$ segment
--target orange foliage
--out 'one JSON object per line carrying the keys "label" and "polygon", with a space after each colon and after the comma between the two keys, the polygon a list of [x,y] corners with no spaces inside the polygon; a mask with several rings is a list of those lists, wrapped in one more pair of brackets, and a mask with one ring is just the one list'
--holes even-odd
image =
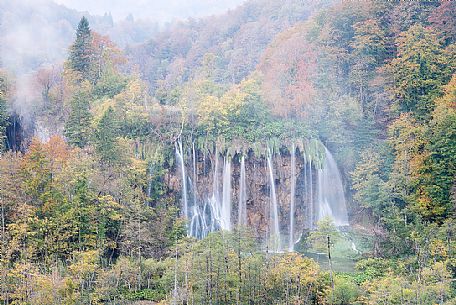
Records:
{"label": "orange foliage", "polygon": [[95,32],[92,32],[92,45],[94,54],[95,64],[100,66],[99,67],[102,71],[105,65],[110,64],[114,67],[117,67],[122,64],[126,63],[126,59],[121,50],[112,42],[108,36],[101,35]]}
{"label": "orange foliage", "polygon": [[36,138],[32,139],[29,149],[25,155],[24,160],[25,164],[32,162],[36,162],[41,160],[45,160],[45,164],[48,164],[48,170],[52,173],[59,171],[61,171],[71,158],[72,156],[72,150],[67,144],[62,137],[58,136],[52,136],[46,144],[42,142]]}
{"label": "orange foliage", "polygon": [[44,148],[47,153],[48,157],[53,160],[64,163],[68,161],[70,159],[71,155],[71,150],[67,144],[62,137],[55,135],[50,138],[48,142],[44,144]]}
{"label": "orange foliage", "polygon": [[278,36],[272,45],[267,49],[258,69],[263,73],[263,89],[265,100],[274,114],[284,117],[306,117],[310,105],[314,99],[315,91],[312,80],[316,67],[316,56],[312,47],[305,39],[306,31],[303,25],[299,25]]}

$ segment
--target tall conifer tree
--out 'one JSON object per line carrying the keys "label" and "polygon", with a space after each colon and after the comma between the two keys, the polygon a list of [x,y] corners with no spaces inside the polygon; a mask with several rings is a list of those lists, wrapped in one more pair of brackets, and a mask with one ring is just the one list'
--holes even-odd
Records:
{"label": "tall conifer tree", "polygon": [[92,43],[92,36],[88,21],[86,17],[82,17],[78,25],[76,35],[76,39],[70,50],[69,62],[71,69],[80,73],[83,79],[89,79],[92,60],[93,56]]}

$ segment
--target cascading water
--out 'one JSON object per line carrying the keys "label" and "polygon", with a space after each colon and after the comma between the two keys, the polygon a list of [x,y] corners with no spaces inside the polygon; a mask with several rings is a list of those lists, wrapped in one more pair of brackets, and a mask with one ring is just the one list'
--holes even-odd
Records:
{"label": "cascading water", "polygon": [[214,158],[214,169],[212,183],[213,183],[212,196],[209,201],[209,205],[211,213],[211,231],[215,231],[220,224],[221,218],[221,204],[219,192],[219,158],[218,151],[216,148]]}
{"label": "cascading water", "polygon": [[193,203],[196,207],[197,203],[197,158],[195,148],[195,144],[196,143],[192,142],[192,155],[193,173],[193,182],[192,186],[193,186],[192,190],[193,196]]}
{"label": "cascading water", "polygon": [[228,157],[226,157],[224,162],[223,181],[222,203],[221,214],[221,226],[222,230],[231,230],[231,163]]}
{"label": "cascading water", "polygon": [[243,155],[241,158],[240,170],[239,191],[239,195],[238,216],[238,225],[243,227],[247,226],[247,210],[246,205],[247,197],[246,176],[245,163],[245,159]]}
{"label": "cascading water", "polygon": [[189,231],[189,235],[197,238],[201,238],[204,237],[204,231],[203,231],[201,222],[202,218],[200,214],[196,205],[193,206],[192,217],[190,223]]}
{"label": "cascading water", "polygon": [[[269,148],[266,158],[266,169],[258,171],[268,177],[269,191],[269,203],[264,207],[268,231],[266,235],[268,240],[268,248],[274,252],[280,252],[288,241],[288,251],[294,251],[295,245],[305,227],[313,231],[316,222],[325,217],[331,217],[337,226],[348,226],[348,220],[344,194],[341,177],[334,159],[328,149],[324,148],[324,154],[319,157],[317,153],[322,150],[315,146],[315,154],[313,147],[304,154],[303,160],[296,157],[296,146],[293,142],[290,152],[290,171],[283,175],[290,176],[288,188],[290,198],[287,223],[280,223],[279,196],[278,191],[284,190],[284,184],[276,185],[274,167],[274,156]],[[246,176],[247,161],[244,155],[240,157],[239,168],[232,168],[231,158],[227,153],[222,161],[222,157],[217,150],[211,159],[211,167],[212,175],[205,169],[206,163],[199,167],[198,153],[194,141],[189,150],[188,173],[185,166],[183,145],[181,141],[177,141],[175,145],[177,169],[180,169],[182,193],[182,216],[188,220],[188,235],[198,238],[204,238],[211,232],[222,230],[230,231],[233,226],[232,216],[233,182],[238,186],[238,226],[248,226],[247,201],[247,178],[256,179],[254,174],[251,178]],[[281,225],[288,228],[288,237],[282,246]],[[152,170],[152,166],[149,170],[150,181],[147,187],[147,194],[150,198]],[[250,190],[253,205],[257,202],[255,190]],[[207,178],[212,184],[212,191],[202,184],[207,182]],[[255,167],[255,162],[249,161],[249,165]],[[306,215],[299,215],[300,211],[305,211]],[[281,183],[287,179],[280,176]],[[240,174],[233,176],[233,171]],[[201,160],[205,160],[204,152]],[[199,168],[203,171],[198,173]]]}
{"label": "cascading water", "polygon": [[216,149],[214,157],[215,160],[214,161],[215,167],[214,165],[213,182],[213,196],[216,201],[219,201],[219,182],[218,175],[219,171],[218,169],[219,157],[217,149]]}
{"label": "cascading water", "polygon": [[[304,162],[304,167],[303,165],[304,171],[303,188],[304,192],[304,196],[303,200],[304,204],[307,204],[308,202],[308,188],[307,169],[307,157],[305,153],[303,154]],[[309,221],[309,217],[306,221],[305,219],[305,225],[306,223],[309,229],[311,227],[308,225]]]}
{"label": "cascading water", "polygon": [[318,221],[325,217],[330,217],[334,222],[336,226],[345,226],[349,225],[345,198],[341,177],[336,163],[332,155],[326,147],[324,147],[325,153],[325,160],[322,168],[317,170],[318,177],[317,181],[318,195]]}
{"label": "cascading water", "polygon": [[276,193],[275,181],[273,172],[272,157],[270,150],[269,149],[269,154],[267,158],[269,174],[270,182],[270,214],[269,233],[269,237],[272,243],[270,249],[276,252],[281,252],[281,241],[279,221],[278,210],[277,198]]}
{"label": "cascading water", "polygon": [[309,159],[308,165],[309,187],[309,199],[308,206],[309,216],[308,214],[309,220],[309,228],[311,231],[314,227],[314,208],[313,189],[313,183],[312,164],[312,158],[309,154],[308,160]]}
{"label": "cascading water", "polygon": [[192,142],[192,148],[191,152],[192,158],[192,170],[193,174],[192,179],[188,179],[190,180],[193,207],[192,205],[191,210],[191,215],[187,215],[190,219],[189,235],[198,238],[202,238],[206,236],[205,220],[205,216],[200,209],[198,205],[197,198],[197,174],[196,155],[194,142]]}
{"label": "cascading water", "polygon": [[183,214],[185,218],[189,219],[188,209],[187,188],[187,180],[185,170],[185,166],[183,156],[182,142],[180,142],[182,141],[176,142],[176,157],[179,164],[180,165],[182,182],[182,198]]}
{"label": "cascading water", "polygon": [[194,204],[191,209],[189,235],[198,238],[204,238],[211,232],[217,231],[218,229],[230,230],[231,226],[231,200],[230,196],[231,190],[231,180],[224,177],[231,177],[231,171],[229,159],[226,159],[225,165],[223,172],[224,181],[222,195],[222,200],[220,200],[219,191],[219,179],[218,160],[219,158],[217,150],[215,153],[213,163],[214,165],[212,193],[211,197],[206,197],[202,202],[198,201],[197,190],[197,183],[194,182],[198,180],[197,171],[197,158],[196,151],[193,144],[192,149],[193,179],[186,178],[191,181],[192,188],[191,192],[194,199]]}
{"label": "cascading water", "polygon": [[295,156],[296,149],[294,143],[293,144],[291,150],[291,180],[290,185],[291,183],[290,189],[291,187],[290,200],[290,212],[289,239],[289,250],[290,252],[294,251],[295,237],[294,238],[295,222],[295,206],[296,184],[296,154]]}

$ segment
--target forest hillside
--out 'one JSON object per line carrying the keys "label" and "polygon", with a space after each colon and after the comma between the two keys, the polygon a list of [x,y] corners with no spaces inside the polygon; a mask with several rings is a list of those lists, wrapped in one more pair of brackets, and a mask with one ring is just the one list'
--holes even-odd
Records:
{"label": "forest hillside", "polygon": [[[116,25],[107,13],[104,17],[90,16],[44,0],[45,9],[37,11],[21,0],[12,4],[0,3],[1,26],[0,103],[0,304],[6,304],[456,304],[456,1],[354,1],[250,0],[224,14],[172,23],[163,28],[129,19]],[[27,49],[34,41],[24,33],[30,24],[46,24],[33,30],[41,47]],[[17,22],[24,15],[37,20]],[[47,37],[47,28],[58,36]],[[25,86],[32,95],[21,94]]]}

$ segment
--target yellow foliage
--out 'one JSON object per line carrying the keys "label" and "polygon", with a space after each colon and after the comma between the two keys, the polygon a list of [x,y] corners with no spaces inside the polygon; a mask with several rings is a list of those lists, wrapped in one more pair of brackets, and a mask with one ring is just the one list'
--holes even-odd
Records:
{"label": "yellow foliage", "polygon": [[89,251],[81,252],[76,254],[76,261],[71,265],[68,268],[73,277],[79,280],[79,282],[83,282],[85,278],[98,271],[99,267],[98,264],[100,255],[99,250],[93,250]]}
{"label": "yellow foliage", "polygon": [[448,256],[447,247],[443,241],[439,239],[434,239],[436,240],[432,240],[430,244],[430,250],[432,255],[435,256],[440,256],[445,258]]}
{"label": "yellow foliage", "polygon": [[445,95],[435,100],[436,107],[433,112],[433,121],[430,123],[433,124],[438,123],[439,119],[444,118],[456,112],[456,74],[454,74],[452,78],[448,84],[444,88]]}
{"label": "yellow foliage", "polygon": [[142,97],[143,93],[144,92],[143,87],[139,79],[134,79],[128,84],[127,89],[128,89],[126,92],[127,96],[131,102],[136,102]]}
{"label": "yellow foliage", "polygon": [[115,109],[116,105],[116,103],[115,99],[106,99],[99,103],[97,103],[93,106],[91,110],[93,117],[93,125],[96,126],[99,122],[103,116],[106,111],[111,107],[111,108]]}
{"label": "yellow foliage", "polygon": [[273,266],[270,270],[269,274],[268,283],[270,288],[274,288],[277,283],[282,281],[285,279],[290,279],[294,281],[299,281],[302,286],[307,286],[316,282],[319,272],[319,266],[313,260],[306,258],[299,254],[295,253],[287,253],[287,254],[278,256],[274,256]]}
{"label": "yellow foliage", "polygon": [[[27,263],[28,264],[17,264],[12,268],[8,270],[7,276],[9,279],[10,284],[9,287],[10,293],[9,297],[12,302],[11,304],[26,304],[30,287],[32,286],[32,279],[38,272],[35,267],[31,264]],[[3,298],[0,296],[0,300]]]}
{"label": "yellow foliage", "polygon": [[237,116],[239,115],[244,105],[248,102],[247,99],[252,92],[251,91],[255,90],[256,80],[252,79],[249,79],[244,81],[239,85],[228,91],[220,97],[212,95],[205,95],[200,97],[197,107],[197,112],[199,123],[207,126],[211,129],[222,126],[227,126],[230,122],[230,117]]}
{"label": "yellow foliage", "polygon": [[134,79],[129,82],[126,89],[117,95],[110,99],[105,99],[94,104],[91,110],[93,117],[93,124],[96,126],[103,116],[106,111],[111,107],[113,109],[122,117],[118,118],[124,121],[137,122],[148,120],[148,115],[144,108],[145,90],[140,80]]}
{"label": "yellow foliage", "polygon": [[387,304],[403,304],[407,301],[411,301],[415,296],[415,292],[411,288],[408,282],[403,278],[390,274],[388,276],[365,283],[363,286],[366,295],[359,298],[360,303],[368,305]]}
{"label": "yellow foliage", "polygon": [[62,99],[63,97],[64,104],[68,105],[71,101],[71,99],[75,93],[79,91],[82,92],[91,92],[92,86],[89,81],[85,80],[86,81],[81,81],[82,78],[80,73],[71,69],[66,69],[65,67],[63,74],[63,94]]}
{"label": "yellow foliage", "polygon": [[49,275],[40,275],[35,278],[33,284],[35,288],[35,292],[32,296],[32,304],[52,305],[57,304],[71,305],[76,303],[76,298],[74,294],[75,288],[70,278],[63,278],[56,272]]}

